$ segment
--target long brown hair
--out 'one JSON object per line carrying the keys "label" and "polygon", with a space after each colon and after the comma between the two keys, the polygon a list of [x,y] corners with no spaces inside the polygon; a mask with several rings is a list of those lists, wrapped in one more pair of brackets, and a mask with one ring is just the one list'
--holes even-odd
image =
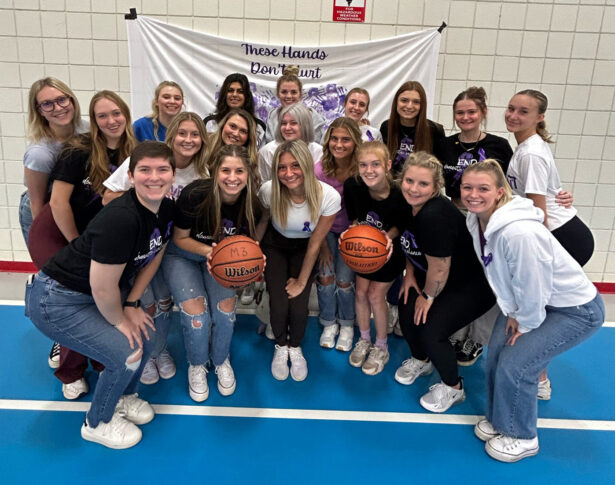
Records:
{"label": "long brown hair", "polygon": [[427,100],[425,91],[422,85],[417,81],[407,81],[398,88],[392,101],[388,127],[388,133],[387,146],[391,154],[395,154],[399,147],[399,131],[401,123],[397,108],[398,99],[403,92],[408,91],[416,91],[420,97],[420,111],[416,118],[414,148],[415,151],[426,151],[433,154],[433,146],[430,127],[427,118]]}
{"label": "long brown hair", "polygon": [[345,129],[349,134],[354,143],[354,148],[352,154],[350,176],[356,175],[358,171],[357,154],[362,142],[361,132],[356,122],[352,119],[348,117],[339,117],[333,121],[326,131],[323,143],[323,153],[321,162],[323,173],[331,178],[335,176],[336,169],[338,168],[334,157],[330,150],[329,146],[331,135],[334,129]]}
{"label": "long brown hair", "polygon": [[[548,105],[548,99],[546,95],[539,91],[531,89],[528,89],[520,91],[515,95],[524,95],[529,96],[533,98],[537,101],[538,111],[539,114],[543,114],[546,112]],[[550,143],[554,143],[546,128],[546,123],[543,118],[543,120],[537,123],[536,128],[537,133],[545,142]]]}
{"label": "long brown hair", "polygon": [[192,112],[180,112],[175,116],[167,129],[165,141],[166,145],[173,149],[173,144],[181,123],[185,121],[190,121],[194,122],[199,132],[201,139],[201,146],[199,150],[192,158],[191,162],[194,166],[195,170],[199,177],[204,178],[210,177],[207,165],[207,133],[203,122],[200,116]]}

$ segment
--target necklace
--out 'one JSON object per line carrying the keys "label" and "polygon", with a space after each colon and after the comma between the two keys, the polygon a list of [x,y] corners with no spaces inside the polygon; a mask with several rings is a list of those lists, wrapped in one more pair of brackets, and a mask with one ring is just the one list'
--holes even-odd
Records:
{"label": "necklace", "polygon": [[471,147],[467,147],[461,140],[460,137],[461,133],[458,134],[458,142],[462,148],[466,151],[470,152],[471,151],[476,147],[480,140],[482,135],[482,131],[479,131],[479,134],[477,139]]}

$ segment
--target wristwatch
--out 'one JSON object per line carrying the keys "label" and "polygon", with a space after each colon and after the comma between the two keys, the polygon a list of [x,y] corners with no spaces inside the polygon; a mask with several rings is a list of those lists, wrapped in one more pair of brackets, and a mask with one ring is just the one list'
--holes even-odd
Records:
{"label": "wristwatch", "polygon": [[123,307],[128,307],[139,308],[141,304],[141,302],[139,298],[138,300],[134,301],[130,301],[126,300],[123,304]]}
{"label": "wristwatch", "polygon": [[435,297],[430,296],[423,290],[421,293],[422,296],[428,301],[433,301]]}

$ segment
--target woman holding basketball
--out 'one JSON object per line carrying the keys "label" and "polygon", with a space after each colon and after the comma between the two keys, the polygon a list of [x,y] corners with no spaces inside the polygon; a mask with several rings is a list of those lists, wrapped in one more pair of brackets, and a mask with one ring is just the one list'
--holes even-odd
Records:
{"label": "woman holding basketball", "polygon": [[537,420],[537,397],[539,376],[551,359],[575,346],[597,332],[605,318],[604,304],[595,286],[590,282],[580,266],[543,225],[544,213],[526,199],[513,195],[501,169],[495,161],[489,160],[467,168],[462,178],[461,197],[469,212],[466,223],[471,235],[475,252],[480,259],[501,310],[489,342],[486,370],[487,392],[487,409],[485,418],[475,425],[475,435],[485,442],[485,450],[494,460],[514,462],[538,453]]}
{"label": "woman holding basketball", "polygon": [[[315,165],[315,172],[317,179],[334,187],[342,198],[342,205],[327,236],[320,249],[319,262],[319,275],[317,280],[318,300],[320,312],[319,319],[324,328],[320,338],[320,345],[325,348],[336,348],[343,351],[349,351],[352,347],[354,332],[355,310],[354,285],[354,273],[346,264],[340,254],[338,244],[339,235],[349,227],[349,221],[343,198],[344,184],[347,179],[357,175],[358,167],[356,158],[361,142],[361,134],[356,123],[351,118],[341,117],[333,121],[325,135],[322,160]],[[335,338],[339,331],[339,335],[336,345]]]}
{"label": "woman holding basketball", "polygon": [[344,110],[345,116],[355,120],[361,131],[363,141],[382,141],[382,135],[378,129],[370,126],[369,121],[363,117],[369,114],[370,97],[368,91],[362,88],[357,87],[350,90],[347,94],[344,101]]}
{"label": "woman holding basketball", "polygon": [[207,365],[210,360],[217,375],[219,392],[224,396],[231,395],[235,390],[236,382],[229,355],[235,319],[236,291],[222,286],[211,276],[207,264],[214,244],[229,235],[244,234],[259,240],[267,221],[259,220],[261,212],[256,193],[256,174],[245,148],[234,145],[226,145],[219,150],[211,163],[211,179],[197,179],[183,189],[176,204],[175,228],[173,242],[162,263],[163,275],[179,308],[188,364],[189,395],[194,401],[201,402],[208,398]]}
{"label": "woman holding basketball", "polygon": [[334,188],[318,180],[314,174],[312,155],[303,140],[296,139],[282,142],[274,154],[272,168],[272,179],[260,186],[259,197],[264,207],[270,210],[271,220],[262,242],[263,251],[267,257],[267,266],[265,278],[270,297],[270,313],[271,325],[275,338],[275,350],[271,367],[272,375],[279,380],[286,380],[289,374],[288,359],[291,363],[290,374],[295,381],[303,381],[308,375],[307,363],[300,347],[307,323],[309,295],[319,251],[341,207],[340,195]]}
{"label": "woman holding basketball", "polygon": [[[366,375],[375,375],[381,372],[390,358],[387,343],[387,311],[386,294],[396,278],[402,273],[402,256],[399,244],[391,244],[399,235],[395,216],[399,210],[404,208],[404,202],[400,191],[390,175],[391,161],[386,146],[380,142],[368,142],[362,144],[357,151],[357,167],[360,178],[352,177],[347,179],[344,185],[344,199],[349,220],[354,224],[368,224],[386,233],[391,257],[381,269],[369,274],[356,273],[356,289],[355,304],[356,318],[361,334],[349,358],[350,365],[361,368]],[[373,346],[370,332],[370,315],[373,313],[376,330],[376,340]]]}
{"label": "woman holding basketball", "polygon": [[402,331],[411,351],[411,357],[403,362],[396,372],[395,379],[401,384],[410,385],[420,376],[431,374],[435,366],[442,381],[430,387],[429,392],[421,397],[420,403],[425,409],[439,413],[444,412],[453,405],[465,400],[465,391],[458,373],[455,351],[448,339],[452,334],[489,310],[494,305],[495,300],[478,262],[473,253],[471,238],[466,229],[463,216],[453,203],[441,194],[444,183],[441,164],[434,156],[424,152],[417,152],[410,155],[402,170],[401,190],[411,212],[400,225],[401,237],[400,242],[406,257],[406,270],[400,294],[399,313]]}

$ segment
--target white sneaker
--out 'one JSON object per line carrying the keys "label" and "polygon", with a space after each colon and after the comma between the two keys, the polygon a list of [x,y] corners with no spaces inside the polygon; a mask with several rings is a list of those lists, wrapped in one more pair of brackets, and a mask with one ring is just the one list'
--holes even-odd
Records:
{"label": "white sneaker", "polygon": [[207,381],[207,370],[205,365],[190,365],[188,370],[189,390],[189,394],[192,399],[197,402],[203,402],[208,398],[209,392]]}
{"label": "white sneaker", "polygon": [[146,401],[139,398],[137,393],[121,396],[116,407],[115,412],[126,419],[135,424],[142,425],[150,422],[154,417],[155,413],[151,405]]}
{"label": "white sneaker", "polygon": [[165,348],[155,360],[156,367],[160,378],[165,379],[171,379],[176,373],[176,366],[174,360],[166,348]]}
{"label": "white sneaker", "polygon": [[147,385],[155,384],[159,379],[159,373],[154,359],[150,357],[144,366],[142,374],[140,378],[140,382]]}
{"label": "white sneaker", "polygon": [[458,403],[465,401],[465,392],[464,388],[456,389],[441,382],[431,386],[429,392],[422,396],[419,403],[426,409],[432,412],[439,413],[445,412],[452,406]]}
{"label": "white sneaker", "polygon": [[501,434],[495,430],[490,422],[486,419],[482,419],[475,424],[474,431],[475,435],[481,440],[486,442],[495,437]]}
{"label": "white sneaker", "polygon": [[335,324],[324,326],[320,339],[320,346],[322,347],[332,349],[335,345],[335,338],[338,334],[339,326],[336,322]]}
{"label": "white sneaker", "polygon": [[217,386],[219,391],[222,396],[228,396],[234,393],[236,386],[236,382],[233,369],[230,363],[229,357],[227,357],[223,363],[215,367],[215,372],[217,376],[218,380]]}
{"label": "white sneaker", "polygon": [[360,338],[357,342],[349,357],[349,362],[351,366],[356,367],[361,367],[363,364],[371,348],[371,342],[364,339]]}
{"label": "white sneaker", "polygon": [[411,385],[419,377],[429,375],[433,372],[433,364],[431,362],[425,362],[412,357],[402,362],[402,365],[397,370],[395,374],[395,380],[401,384],[406,385]]}
{"label": "white sneaker", "polygon": [[376,375],[380,373],[383,369],[386,364],[389,360],[390,355],[389,354],[388,349],[383,349],[374,345],[371,349],[369,355],[365,361],[362,366],[362,370],[365,374],[370,375]]}
{"label": "white sneaker", "polygon": [[274,378],[278,380],[285,380],[288,378],[289,370],[288,364],[289,354],[289,346],[280,346],[276,344],[273,358],[271,366],[271,371]]}
{"label": "white sneaker", "polygon": [[339,336],[337,342],[336,349],[342,351],[346,352],[351,350],[354,336],[354,329],[352,325],[342,325],[339,332]]}
{"label": "white sneaker", "polygon": [[133,423],[119,414],[115,413],[109,423],[100,422],[97,427],[94,428],[89,425],[86,418],[81,429],[81,435],[83,439],[100,444],[113,449],[123,449],[131,447],[137,444],[142,439],[142,431]]}
{"label": "white sneaker", "polygon": [[89,391],[89,387],[88,382],[83,377],[73,382],[68,384],[62,384],[62,392],[65,399],[69,400],[73,400],[78,398],[88,393]]}
{"label": "white sneaker", "polygon": [[540,400],[550,400],[552,392],[551,383],[548,378],[544,380],[539,380],[538,385],[538,389],[537,398]]}
{"label": "white sneaker", "polygon": [[302,353],[301,347],[288,347],[288,352],[291,364],[290,373],[293,380],[297,381],[301,381],[305,380],[308,374],[307,362]]}
{"label": "white sneaker", "polygon": [[504,462],[515,462],[527,457],[533,456],[537,454],[539,450],[539,445],[538,438],[528,439],[518,439],[503,435],[499,435],[488,440],[485,445],[486,452],[494,459]]}
{"label": "white sneaker", "polygon": [[266,323],[265,326],[265,336],[270,340],[275,340],[275,336],[272,330],[271,324],[270,323]]}
{"label": "white sneaker", "polygon": [[253,302],[255,295],[255,288],[254,283],[252,283],[245,287],[244,288],[241,294],[240,303],[243,305],[249,305]]}
{"label": "white sneaker", "polygon": [[387,334],[390,334],[394,332],[395,327],[399,325],[399,320],[398,307],[397,305],[393,305],[387,302],[388,309],[387,330]]}

